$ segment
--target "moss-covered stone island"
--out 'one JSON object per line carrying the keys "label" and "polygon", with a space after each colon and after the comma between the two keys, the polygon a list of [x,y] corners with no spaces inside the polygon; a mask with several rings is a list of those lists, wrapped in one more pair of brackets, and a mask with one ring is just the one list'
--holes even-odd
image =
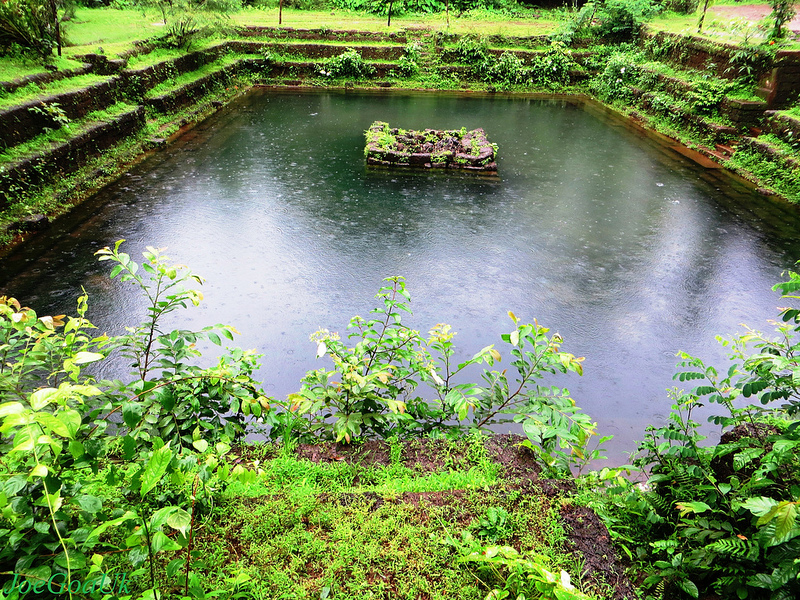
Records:
{"label": "moss-covered stone island", "polygon": [[389,124],[381,121],[375,121],[366,132],[366,141],[365,154],[368,165],[377,166],[404,167],[429,169],[434,168],[461,169],[496,174],[497,166],[495,159],[498,145],[488,142],[484,129],[480,128],[468,131],[464,127],[460,130],[441,130],[427,129],[419,131],[390,128]]}

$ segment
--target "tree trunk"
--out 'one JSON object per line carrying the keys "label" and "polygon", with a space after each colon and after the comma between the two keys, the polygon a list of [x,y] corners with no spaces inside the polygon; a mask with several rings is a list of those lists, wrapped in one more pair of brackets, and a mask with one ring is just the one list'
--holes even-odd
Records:
{"label": "tree trunk", "polygon": [[62,55],[62,49],[60,29],[60,25],[58,17],[58,13],[57,9],[56,0],[50,0],[50,4],[52,15],[55,36],[57,48],[57,53],[60,58]]}
{"label": "tree trunk", "polygon": [[704,20],[708,7],[710,0],[705,0],[704,6],[703,9],[698,25],[698,33],[700,33],[702,29],[702,27]]}

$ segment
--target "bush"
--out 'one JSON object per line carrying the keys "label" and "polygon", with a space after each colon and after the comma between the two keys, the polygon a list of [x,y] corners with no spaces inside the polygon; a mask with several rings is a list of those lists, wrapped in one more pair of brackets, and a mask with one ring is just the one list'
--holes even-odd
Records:
{"label": "bush", "polygon": [[488,50],[488,45],[485,38],[469,35],[459,37],[454,47],[446,50],[444,53],[446,60],[461,63],[467,65],[476,66],[480,65],[490,58]]}
{"label": "bush", "polygon": [[[681,370],[674,379],[696,386],[689,391],[673,390],[674,407],[666,426],[650,427],[633,464],[650,472],[646,485],[635,486],[618,481],[611,495],[601,496],[596,504],[611,532],[630,557],[637,557],[649,574],[644,583],[666,597],[676,597],[674,590],[695,598],[711,595],[726,598],[758,598],[788,600],[800,595],[800,426],[800,308],[784,308],[774,338],[752,330],[722,342],[730,351],[731,365],[720,371],[687,353],[679,353]],[[723,410],[708,419],[725,430],[718,445],[700,445],[705,438],[692,414],[706,403],[718,405]],[[799,300],[800,274],[789,272],[789,280],[775,286],[786,300]]]}
{"label": "bush", "polygon": [[364,79],[370,77],[375,74],[375,69],[365,61],[359,53],[352,48],[337,56],[329,58],[317,70],[322,76],[333,79],[346,77],[356,79]]}
{"label": "bush", "polygon": [[404,77],[412,77],[418,74],[420,68],[419,66],[419,62],[421,58],[421,45],[417,42],[409,42],[404,48],[404,52],[399,61],[397,72]]}
{"label": "bush", "polygon": [[699,114],[710,115],[717,111],[721,106],[723,100],[731,87],[730,83],[717,80],[698,81],[686,95],[686,99],[695,112]]}
{"label": "bush", "polygon": [[56,42],[52,11],[49,3],[42,0],[3,0],[0,4],[0,54],[4,55],[16,48],[21,48],[25,51],[30,51],[43,58],[51,54]]}
{"label": "bush", "polygon": [[544,55],[541,56],[536,59],[530,70],[533,80],[537,83],[551,87],[568,84],[570,79],[569,73],[576,65],[569,51],[567,51],[563,43],[554,41]]}
{"label": "bush", "polygon": [[602,38],[618,42],[631,40],[638,35],[644,22],[659,12],[659,7],[650,0],[606,0],[598,5],[595,17],[597,24],[593,28],[593,33]]}
{"label": "bush", "polygon": [[604,101],[629,101],[632,97],[632,87],[639,81],[640,69],[628,54],[618,53],[609,57],[603,70],[592,82],[593,91]]}
{"label": "bush", "polygon": [[[40,316],[12,298],[0,297],[0,346],[3,362],[0,371],[0,495],[4,499],[0,535],[0,571],[30,584],[49,580],[69,586],[71,581],[96,579],[107,570],[102,559],[112,554],[128,560],[135,570],[129,576],[152,590],[142,597],[167,597],[154,591],[164,580],[155,577],[156,559],[183,549],[190,555],[196,508],[228,479],[248,476],[243,469],[217,468],[221,457],[242,434],[245,417],[258,417],[268,404],[251,377],[258,357],[251,352],[231,350],[214,367],[201,368],[191,364],[200,354],[195,345],[199,342],[221,343],[220,335],[232,340],[232,328],[217,326],[198,331],[162,330],[162,319],[167,314],[200,301],[201,293],[183,286],[201,283],[201,279],[184,268],[171,265],[160,251],[149,247],[139,274],[139,266],[116,246],[98,251],[99,259],[113,262],[111,276],[135,284],[150,301],[145,322],[121,336],[96,335],[86,316],[88,297],[79,297],[77,316]],[[99,381],[89,372],[114,352],[120,352],[133,368],[131,381]],[[169,579],[185,578],[185,587],[191,587],[191,566],[176,557],[166,570]],[[123,530],[121,535],[108,536],[115,529]]]}
{"label": "bush", "polygon": [[530,81],[531,77],[530,69],[526,68],[522,60],[514,54],[508,51],[504,51],[498,59],[491,56],[481,65],[480,70],[481,79],[489,83],[495,83],[505,87],[526,83]]}
{"label": "bush", "polygon": [[697,9],[699,4],[699,0],[665,0],[662,4],[662,8],[667,11],[671,11],[680,14],[694,14]]}

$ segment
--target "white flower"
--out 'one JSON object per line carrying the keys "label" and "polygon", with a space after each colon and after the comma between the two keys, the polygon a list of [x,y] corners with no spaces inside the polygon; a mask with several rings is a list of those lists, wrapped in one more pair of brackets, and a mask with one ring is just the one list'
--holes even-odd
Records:
{"label": "white flower", "polygon": [[625,72],[625,67],[622,67],[620,71],[621,74],[624,74]]}
{"label": "white flower", "polygon": [[569,575],[566,571],[562,570],[560,579],[562,587],[567,590],[575,590],[574,586],[571,584]]}

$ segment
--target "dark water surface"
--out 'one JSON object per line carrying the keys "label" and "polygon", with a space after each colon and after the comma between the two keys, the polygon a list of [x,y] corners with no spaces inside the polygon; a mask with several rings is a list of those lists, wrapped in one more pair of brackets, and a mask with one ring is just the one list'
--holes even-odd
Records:
{"label": "dark water surface", "polygon": [[[424,331],[440,321],[452,324],[463,359],[510,330],[509,309],[526,321],[534,318],[565,336],[564,350],[586,357],[584,377],[564,376],[558,380],[599,423],[601,432],[614,434],[614,462],[621,462],[649,423],[661,423],[668,411],[676,351],[683,349],[719,363],[724,355],[713,336],[737,332],[741,322],[766,330],[779,302],[771,287],[800,256],[799,211],[735,187],[717,171],[700,169],[688,160],[596,111],[563,101],[413,94],[389,95],[279,93],[262,90],[247,95],[129,173],[0,264],[0,290],[45,313],[73,312],[81,285],[90,293],[90,318],[104,330],[117,334],[143,317],[144,305],[132,287],[107,280],[108,265],[94,259],[93,251],[126,237],[125,249],[138,260],[145,246],[167,247],[172,259],[187,264],[207,279],[202,306],[174,315],[173,323],[193,329],[222,321],[242,331],[237,344],[265,353],[260,376],[270,394],[281,397],[297,389],[304,371],[323,366],[307,336],[322,326],[342,333],[351,315],[366,313],[384,276],[405,275],[416,312],[409,324]],[[363,154],[364,130],[377,119],[405,128],[483,128],[499,148],[500,180],[365,170]]]}

